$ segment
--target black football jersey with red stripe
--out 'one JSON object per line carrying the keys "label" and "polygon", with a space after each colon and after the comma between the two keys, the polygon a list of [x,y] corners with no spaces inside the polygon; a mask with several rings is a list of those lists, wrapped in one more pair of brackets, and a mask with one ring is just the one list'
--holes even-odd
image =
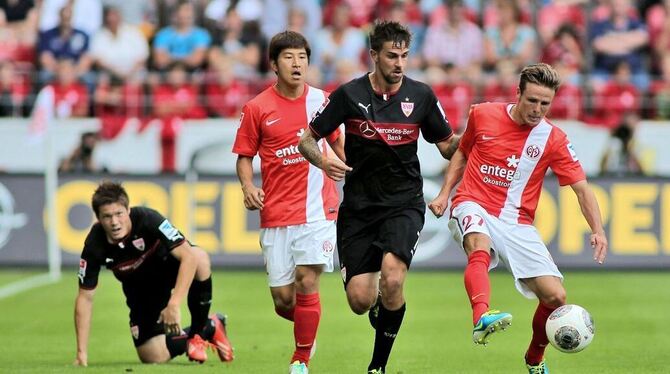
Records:
{"label": "black football jersey with red stripe", "polygon": [[128,302],[148,293],[163,291],[166,287],[173,288],[179,263],[170,253],[172,249],[183,243],[185,239],[183,234],[171,225],[169,221],[155,210],[144,207],[133,207],[130,211],[130,218],[132,225],[130,234],[123,240],[116,244],[109,243],[103,228],[100,223],[94,224],[86,238],[80,261],[78,277],[80,287],[86,289],[92,289],[97,286],[100,269],[104,266],[112,271],[114,275],[121,283]]}
{"label": "black football jersey with red stripe", "polygon": [[345,178],[343,206],[353,209],[361,209],[372,206],[390,206],[423,204],[423,185],[417,153],[417,141],[420,133],[429,143],[435,143],[448,139],[453,133],[445,114],[431,88],[426,84],[404,77],[401,85],[397,92],[389,94],[374,92],[367,74],[341,86],[332,93],[310,123],[310,129],[321,138],[327,136],[341,124],[345,127],[345,151],[347,164],[353,169]]}

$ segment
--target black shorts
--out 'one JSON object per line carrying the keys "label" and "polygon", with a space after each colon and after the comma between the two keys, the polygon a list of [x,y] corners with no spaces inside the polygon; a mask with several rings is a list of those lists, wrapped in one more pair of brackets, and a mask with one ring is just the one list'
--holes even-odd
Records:
{"label": "black shorts", "polygon": [[419,234],[423,227],[425,218],[425,204],[418,204],[414,206],[400,207],[374,207],[357,210],[350,210],[343,206],[338,213],[337,228],[337,241],[339,260],[345,287],[351,278],[356,275],[380,271],[383,253],[391,252],[400,258],[409,268],[419,239]]}
{"label": "black shorts", "polygon": [[141,283],[141,286],[136,283],[124,285],[124,292],[126,295],[126,301],[130,311],[129,317],[130,331],[135,347],[140,346],[153,337],[165,333],[163,324],[157,322],[160,316],[160,312],[166,307],[172,293],[176,280],[179,265],[178,261],[170,259],[167,265],[158,272],[153,272],[151,278],[147,278]]}
{"label": "black shorts", "polygon": [[131,334],[135,347],[140,346],[153,337],[158,335],[165,334],[163,323],[158,323],[160,313],[167,305],[170,295],[160,297],[147,295],[148,299],[140,305],[136,305],[131,308],[129,325]]}

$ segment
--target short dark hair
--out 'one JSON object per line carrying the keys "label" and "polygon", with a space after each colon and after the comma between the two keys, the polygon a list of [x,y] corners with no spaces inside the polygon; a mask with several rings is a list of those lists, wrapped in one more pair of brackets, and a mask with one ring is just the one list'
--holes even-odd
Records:
{"label": "short dark hair", "polygon": [[406,27],[395,21],[379,20],[381,21],[376,21],[369,35],[370,47],[373,50],[377,52],[381,51],[385,42],[392,41],[394,46],[399,45],[404,45],[405,47],[409,47],[412,38],[411,33]]}
{"label": "short dark hair", "polygon": [[311,49],[307,40],[302,34],[294,31],[283,31],[273,36],[269,45],[269,60],[276,62],[280,54],[283,50],[291,48],[300,49],[305,49],[309,61],[311,54]]}
{"label": "short dark hair", "polygon": [[127,193],[123,186],[119,183],[110,181],[103,181],[96,189],[92,197],[91,206],[97,218],[99,215],[99,211],[101,206],[109,204],[118,203],[122,204],[124,207],[129,208],[129,198]]}
{"label": "short dark hair", "polygon": [[527,84],[530,83],[537,84],[544,87],[550,88],[556,92],[561,84],[560,74],[551,66],[545,63],[535,63],[527,66],[523,68],[520,74],[519,89],[520,93],[524,92]]}

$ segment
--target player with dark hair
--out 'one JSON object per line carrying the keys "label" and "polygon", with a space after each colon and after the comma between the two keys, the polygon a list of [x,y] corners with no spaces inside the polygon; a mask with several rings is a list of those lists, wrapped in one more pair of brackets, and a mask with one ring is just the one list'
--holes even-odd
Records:
{"label": "player with dark hair", "polygon": [[[203,362],[207,359],[206,346],[214,347],[222,361],[233,361],[233,350],[225,331],[225,317],[219,314],[213,314],[208,317],[212,296],[211,270],[209,256],[201,249],[190,244],[179,230],[172,226],[170,222],[155,210],[143,207],[129,207],[129,197],[121,184],[107,181],[99,185],[92,197],[92,208],[98,220],[91,229],[85,241],[78,273],[79,291],[75,301],[75,324],[77,347],[75,365],[88,366],[88,344],[94,296],[100,270],[104,266],[111,270],[120,282],[130,311],[130,330],[138,356],[143,363],[163,363],[186,351],[190,360]],[[185,297],[191,316],[191,327],[182,330],[180,326],[180,307]]]}
{"label": "player with dark hair", "polygon": [[488,269],[496,267],[500,260],[508,267],[514,276],[517,290],[527,297],[540,299],[532,322],[533,337],[524,358],[530,374],[549,373],[542,355],[548,342],[545,330],[545,324],[551,312],[566,303],[566,292],[562,284],[563,277],[538,233],[532,225],[547,169],[551,167],[561,186],[570,185],[576,195],[582,212],[592,231],[590,243],[594,251],[594,260],[600,263],[604,262],[608,245],[601,219],[598,203],[586,180],[585,174],[565,133],[546,120],[545,116],[560,85],[559,74],[548,64],[532,64],[521,70],[516,103],[485,103],[472,106],[461,142],[447,169],[442,191],[428,206],[439,218],[447,208],[450,193],[458,181],[462,180],[453,199],[449,228],[465,250],[468,260],[464,274],[465,287],[473,310],[473,341],[478,344],[486,344],[491,334],[510,325],[513,317],[508,313],[489,309],[490,289]]}
{"label": "player with dark hair", "polygon": [[[370,56],[374,64],[374,71],[341,86],[330,95],[329,101],[318,113],[301,139],[299,149],[306,159],[335,179],[346,173],[343,198],[337,224],[337,240],[340,265],[349,305],[354,313],[362,314],[370,310],[370,319],[376,330],[373,356],[368,368],[369,373],[383,373],[406,310],[403,289],[405,277],[415,252],[424,222],[425,204],[422,189],[423,184],[417,152],[417,142],[420,131],[427,141],[435,144],[444,158],[449,159],[457,147],[458,139],[453,134],[443,110],[429,86],[404,76],[411,38],[410,32],[397,22],[383,21],[375,24],[370,34]],[[344,122],[346,137],[344,150],[347,164],[340,162],[325,162],[317,146],[317,140],[335,131]]]}
{"label": "player with dark hair", "polygon": [[[297,32],[285,31],[274,36],[270,41],[269,54],[271,67],[277,76],[277,82],[250,101],[244,106],[233,150],[238,155],[237,173],[242,186],[245,207],[250,210],[260,209],[261,229],[260,242],[263,250],[271,295],[278,315],[294,323],[295,350],[291,359],[290,373],[307,373],[321,314],[319,279],[322,271],[333,271],[333,254],[336,241],[335,224],[339,199],[335,183],[321,170],[309,164],[299,153],[297,147],[300,135],[304,132],[310,118],[326,100],[328,93],[305,84],[305,78],[311,50],[305,38]],[[262,184],[261,188],[254,185],[252,160],[256,154],[260,155]],[[337,130],[327,139],[335,152],[343,155],[343,136]],[[331,158],[327,143],[320,141],[317,150],[325,164],[341,162],[336,158]]]}

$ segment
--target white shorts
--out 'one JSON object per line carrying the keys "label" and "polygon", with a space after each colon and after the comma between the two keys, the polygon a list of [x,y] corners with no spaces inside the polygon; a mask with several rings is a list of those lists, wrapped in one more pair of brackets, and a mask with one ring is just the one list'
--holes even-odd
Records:
{"label": "white shorts", "polygon": [[261,229],[260,234],[260,242],[263,252],[268,278],[268,282],[271,287],[278,287],[292,284],[295,279],[295,265],[323,265],[323,272],[333,272],[333,255],[336,244],[336,228],[335,221],[323,220],[299,225],[277,227]]}
{"label": "white shorts", "polygon": [[525,224],[508,224],[485,211],[480,205],[470,201],[459,204],[452,211],[452,217],[449,222],[449,228],[456,241],[463,247],[463,238],[466,234],[476,232],[486,234],[491,240],[491,262],[488,270],[495,268],[500,261],[510,270],[514,277],[517,290],[530,300],[537,297],[520,279],[542,276],[554,276],[563,279],[562,275],[555,264],[545,244],[534,226]]}

